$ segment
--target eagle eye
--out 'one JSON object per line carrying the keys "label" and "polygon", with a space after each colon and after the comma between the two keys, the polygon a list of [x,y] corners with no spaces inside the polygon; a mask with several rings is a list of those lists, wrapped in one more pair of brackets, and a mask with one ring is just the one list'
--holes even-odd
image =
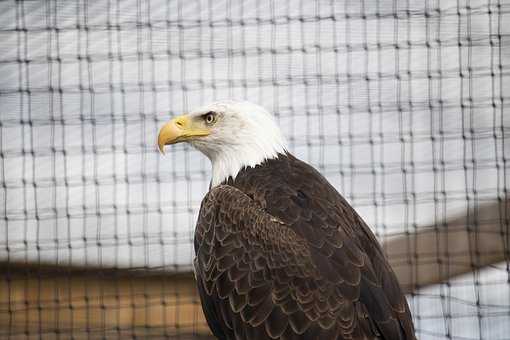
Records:
{"label": "eagle eye", "polygon": [[214,112],[211,111],[202,116],[207,125],[209,125],[215,123],[216,119],[216,116]]}

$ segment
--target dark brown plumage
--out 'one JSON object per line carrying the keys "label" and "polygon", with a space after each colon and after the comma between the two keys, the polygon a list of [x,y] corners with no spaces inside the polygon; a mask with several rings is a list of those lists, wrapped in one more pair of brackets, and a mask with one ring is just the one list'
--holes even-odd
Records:
{"label": "dark brown plumage", "polygon": [[354,210],[328,182],[314,168],[286,153],[252,168],[243,169],[236,178],[212,189],[203,200],[195,234],[196,259],[194,263],[198,286],[204,312],[212,332],[218,339],[403,339],[415,339],[412,321],[406,300],[391,269],[371,231]]}

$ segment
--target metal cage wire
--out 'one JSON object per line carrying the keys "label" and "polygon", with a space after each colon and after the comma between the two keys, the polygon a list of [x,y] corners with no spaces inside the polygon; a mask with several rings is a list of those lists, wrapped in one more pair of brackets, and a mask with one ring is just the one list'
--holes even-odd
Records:
{"label": "metal cage wire", "polygon": [[[130,0],[66,1],[18,1],[0,0],[0,238],[1,277],[0,336],[10,338],[52,337],[176,336],[207,334],[198,299],[184,277],[191,267],[193,231],[199,204],[209,185],[209,162],[197,152],[179,144],[163,158],[156,150],[156,131],[171,116],[216,99],[235,98],[256,102],[274,112],[289,142],[290,151],[322,172],[360,213],[383,243],[396,236],[413,240],[413,235],[427,226],[438,231],[448,227],[451,219],[462,215],[470,233],[477,235],[482,224],[491,222],[500,233],[505,256],[489,266],[414,291],[408,296],[419,339],[508,339],[510,332],[510,299],[508,241],[508,197],[510,46],[510,3],[504,0],[388,1],[235,1],[221,0],[161,1]],[[453,260],[434,264],[446,277],[458,254],[445,252]],[[500,204],[489,217],[478,212],[480,205]],[[399,259],[404,266],[423,255],[415,253]],[[472,256],[468,264],[477,269],[478,256]]]}

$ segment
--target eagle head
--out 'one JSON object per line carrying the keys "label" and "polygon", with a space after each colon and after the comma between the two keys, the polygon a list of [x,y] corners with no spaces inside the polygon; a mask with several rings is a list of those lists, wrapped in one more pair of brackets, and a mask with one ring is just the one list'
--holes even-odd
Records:
{"label": "eagle head", "polygon": [[196,109],[187,114],[175,117],[161,128],[158,138],[158,144],[160,151],[164,154],[164,145],[187,142],[200,151],[210,159],[212,164],[212,186],[216,186],[230,177],[235,178],[239,171],[246,167],[253,167],[286,151],[286,145],[285,140],[273,116],[265,109],[257,105],[248,102],[226,101],[220,101]]}

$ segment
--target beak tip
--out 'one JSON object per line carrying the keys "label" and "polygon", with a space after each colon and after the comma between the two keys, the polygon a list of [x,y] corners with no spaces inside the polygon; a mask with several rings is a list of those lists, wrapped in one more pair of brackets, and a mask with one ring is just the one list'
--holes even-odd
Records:
{"label": "beak tip", "polygon": [[165,155],[164,144],[159,144],[158,142],[158,146],[159,152],[163,155]]}

